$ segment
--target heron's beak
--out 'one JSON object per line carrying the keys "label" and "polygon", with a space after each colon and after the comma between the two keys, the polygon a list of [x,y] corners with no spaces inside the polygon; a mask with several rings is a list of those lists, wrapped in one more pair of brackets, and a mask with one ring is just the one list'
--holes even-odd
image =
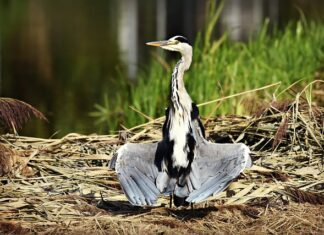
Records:
{"label": "heron's beak", "polygon": [[169,44],[169,41],[165,40],[166,41],[161,41],[147,42],[146,45],[158,47],[165,46]]}

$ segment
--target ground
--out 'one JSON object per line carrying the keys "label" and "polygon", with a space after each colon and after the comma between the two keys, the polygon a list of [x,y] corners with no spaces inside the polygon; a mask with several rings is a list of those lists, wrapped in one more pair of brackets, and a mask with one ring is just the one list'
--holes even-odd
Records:
{"label": "ground", "polygon": [[323,234],[324,226],[324,205],[316,206],[317,205],[290,203],[290,205],[278,206],[276,209],[271,206],[266,207],[252,206],[241,206],[217,207],[209,205],[209,208],[193,209],[170,209],[162,207],[144,210],[139,209],[128,211],[110,212],[87,204],[78,206],[82,215],[78,218],[70,219],[58,222],[40,221],[32,223],[15,221],[16,222],[0,222],[0,231],[4,234],[36,234],[40,233],[49,234],[155,234],[258,234]]}
{"label": "ground", "polygon": [[168,208],[168,198],[159,199],[157,207],[151,208],[132,207],[127,201],[120,187],[115,173],[106,167],[116,149],[126,142],[154,142],[161,138],[162,118],[141,126],[126,130],[118,135],[88,135],[70,134],[60,139],[43,139],[10,135],[0,135],[0,234],[136,234],[140,233],[153,234],[309,234],[324,234],[324,176],[323,172],[324,118],[323,108],[311,106],[295,101],[281,103],[276,102],[264,107],[258,114],[250,117],[233,116],[203,120],[206,127],[208,140],[216,142],[244,142],[250,147],[254,165],[230,185],[226,191],[212,197],[207,202],[194,205],[188,208]]}

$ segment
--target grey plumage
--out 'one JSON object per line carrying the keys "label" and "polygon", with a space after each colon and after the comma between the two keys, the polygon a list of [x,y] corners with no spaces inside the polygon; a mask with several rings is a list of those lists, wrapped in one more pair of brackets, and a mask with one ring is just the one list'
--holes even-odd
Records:
{"label": "grey plumage", "polygon": [[197,107],[192,101],[184,86],[183,75],[189,69],[192,59],[192,49],[187,39],[181,36],[176,36],[166,41],[152,42],[147,45],[158,46],[167,50],[180,52],[182,56],[173,71],[171,80],[169,106],[166,112],[166,120],[163,126],[163,140],[157,143],[147,144],[126,144],[119,149],[110,162],[109,168],[115,169],[122,188],[129,201],[134,205],[145,206],[155,205],[160,194],[174,195],[174,204],[177,206],[193,203],[201,202],[210,196],[218,193],[225,189],[231,181],[235,178],[246,168],[251,166],[251,160],[249,154],[249,148],[243,144],[217,144],[208,142],[204,137],[204,129],[199,117],[199,111]]}
{"label": "grey plumage", "polygon": [[121,147],[113,157],[109,165],[109,169],[115,169],[119,180],[123,190],[128,199],[132,204],[137,205],[154,205],[160,193],[155,184],[155,181],[158,173],[158,169],[154,162],[157,145],[156,143],[152,144],[133,144],[129,143]]}
{"label": "grey plumage", "polygon": [[[196,148],[195,158],[191,166],[191,171],[188,177],[187,184],[182,188],[175,184],[174,190],[174,194],[180,197],[187,197],[185,201],[195,203],[203,201],[213,194],[216,194],[224,190],[232,180],[236,178],[244,169],[251,166],[251,160],[249,154],[249,150],[247,146],[243,144],[224,144],[210,143],[202,137],[199,137],[200,140]],[[158,197],[165,191],[160,191],[156,185],[158,174],[163,174],[155,163],[158,156],[157,151],[159,142],[150,144],[126,144],[120,148],[111,161],[109,167],[116,170],[118,178],[125,194],[130,202],[134,205],[144,206],[147,205],[151,206],[156,204]],[[169,177],[164,180],[169,183],[172,178]]]}

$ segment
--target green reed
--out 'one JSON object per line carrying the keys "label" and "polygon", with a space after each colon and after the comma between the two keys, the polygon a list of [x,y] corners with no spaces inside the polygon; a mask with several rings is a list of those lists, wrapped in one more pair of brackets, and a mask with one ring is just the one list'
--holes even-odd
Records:
{"label": "green reed", "polygon": [[[267,90],[227,100],[218,105],[214,104],[201,107],[200,112],[203,117],[230,114],[246,114],[248,106],[261,99],[272,99],[294,82],[299,81],[299,86],[303,86],[313,80],[315,72],[324,64],[324,25],[314,22],[299,21],[288,25],[283,31],[275,30],[269,35],[267,20],[257,36],[245,43],[239,42],[232,42],[228,39],[226,34],[218,39],[212,39],[212,32],[220,13],[216,10],[216,14],[209,16],[209,23],[204,31],[197,36],[194,46],[192,66],[185,76],[186,89],[196,104],[263,86],[280,81],[280,85]],[[103,103],[95,105],[95,110],[91,114],[101,126],[112,131],[120,129],[120,124],[129,127],[145,122],[149,119],[134,111],[130,106],[150,117],[154,118],[164,115],[164,108],[168,106],[168,95],[172,69],[176,61],[167,61],[163,55],[169,52],[163,52],[162,56],[153,54],[152,59],[147,68],[140,72],[136,80],[136,84],[123,83],[123,92],[111,101],[105,96]]]}

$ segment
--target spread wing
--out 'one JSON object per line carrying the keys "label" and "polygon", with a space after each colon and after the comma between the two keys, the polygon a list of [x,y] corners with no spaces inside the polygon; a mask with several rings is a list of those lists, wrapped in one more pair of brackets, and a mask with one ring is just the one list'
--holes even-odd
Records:
{"label": "spread wing", "polygon": [[[185,187],[175,187],[174,191],[175,195],[182,197],[187,197],[186,201],[195,203],[200,202],[212,195],[223,191],[233,179],[237,177],[244,169],[252,165],[248,147],[243,144],[220,144],[210,143],[204,140],[198,144],[194,160],[191,166],[191,170]],[[169,182],[169,177],[165,174],[159,171],[164,152],[163,141],[158,143],[148,144],[126,144],[119,149],[110,162],[109,167],[115,169],[122,188],[129,201],[134,205],[143,206],[148,205],[150,206],[155,205],[158,197]]]}
{"label": "spread wing", "polygon": [[126,196],[132,205],[137,205],[141,206],[148,205],[152,205],[156,204],[157,199],[160,193],[155,184],[158,173],[158,168],[155,163],[157,158],[156,154],[158,145],[158,143],[142,144],[134,144],[130,143],[122,146],[113,157],[109,164],[109,169],[115,169],[122,188]]}
{"label": "spread wing", "polygon": [[184,191],[187,191],[188,198],[185,200],[194,203],[203,201],[208,197],[216,194],[224,190],[232,180],[238,176],[245,168],[251,167],[252,163],[249,154],[249,148],[243,144],[222,144],[210,143],[206,141],[202,141],[197,147],[197,151],[192,166],[187,183],[187,188],[182,190],[182,195],[186,194]]}

